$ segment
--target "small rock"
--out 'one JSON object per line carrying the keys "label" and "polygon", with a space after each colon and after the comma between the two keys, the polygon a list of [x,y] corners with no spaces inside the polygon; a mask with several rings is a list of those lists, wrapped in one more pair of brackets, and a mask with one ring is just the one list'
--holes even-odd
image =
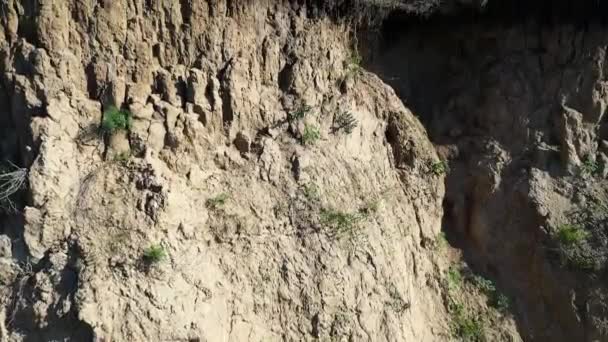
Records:
{"label": "small rock", "polygon": [[185,104],[185,111],[187,114],[191,114],[194,113],[194,104],[189,102]]}
{"label": "small rock", "polygon": [[0,258],[0,285],[7,285],[12,284],[17,276],[18,272],[18,268],[12,260],[8,258]]}
{"label": "small rock", "polygon": [[280,148],[276,142],[272,139],[268,138],[264,138],[262,142],[262,152],[260,158],[260,173],[261,179],[274,183],[278,182],[282,168],[282,154]]}
{"label": "small rock", "polygon": [[130,146],[128,137],[126,132],[117,132],[111,136],[110,141],[110,145],[113,156],[124,154],[130,154]]}
{"label": "small rock", "polygon": [[277,128],[269,128],[268,131],[268,135],[274,139],[275,139],[280,135],[281,131]]}
{"label": "small rock", "polygon": [[189,239],[194,237],[194,227],[190,225],[182,223],[179,224],[178,230],[182,233],[185,238]]}
{"label": "small rock", "polygon": [[11,258],[12,256],[12,245],[11,241],[9,237],[5,235],[1,235],[0,238],[0,257]]}
{"label": "small rock", "polygon": [[181,113],[181,111],[173,106],[167,105],[163,107],[163,114],[165,115],[166,121],[166,125],[169,131],[170,132],[174,132],[179,117]]}
{"label": "small rock", "polygon": [[133,113],[133,117],[139,119],[151,119],[154,113],[154,106],[152,103],[144,104],[137,102],[131,105],[129,109]]}
{"label": "small rock", "polygon": [[151,123],[149,130],[149,134],[147,140],[148,145],[152,150],[159,151],[163,149],[165,141],[166,130],[164,124],[159,121],[155,121]]}
{"label": "small rock", "polygon": [[198,166],[192,166],[188,175],[188,177],[191,183],[191,186],[197,189],[203,188],[205,184],[205,181],[208,179],[212,176],[212,172],[208,171],[204,171]]}
{"label": "small rock", "polygon": [[176,106],[181,104],[177,95],[177,91],[173,80],[172,79],[171,74],[164,70],[159,70],[156,76],[155,85],[157,90],[162,96],[162,100]]}

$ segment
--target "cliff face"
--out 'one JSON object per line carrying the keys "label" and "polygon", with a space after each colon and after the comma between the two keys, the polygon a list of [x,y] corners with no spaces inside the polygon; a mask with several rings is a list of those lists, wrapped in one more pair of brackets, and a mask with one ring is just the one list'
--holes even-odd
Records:
{"label": "cliff face", "polygon": [[[0,103],[2,157],[28,169],[28,186],[13,201],[18,210],[4,212],[2,224],[0,340],[147,341],[245,341],[347,340],[438,341],[451,335],[441,290],[443,264],[432,246],[440,230],[444,181],[426,169],[438,157],[421,124],[382,81],[353,64],[348,29],[323,18],[309,18],[310,7],[269,2],[205,1],[6,1],[1,2]],[[101,131],[113,105],[133,114],[127,130]]]}
{"label": "cliff face", "polygon": [[[483,1],[296,1],[164,0],[95,1],[0,0],[0,341],[519,341],[607,341],[605,273],[608,247],[606,179],[608,172],[608,138],[605,58],[608,45],[601,22],[527,19]],[[359,24],[374,23],[393,10],[380,32],[366,30]],[[412,16],[435,10],[440,14],[425,21]],[[460,11],[468,6],[488,11],[471,15]]]}

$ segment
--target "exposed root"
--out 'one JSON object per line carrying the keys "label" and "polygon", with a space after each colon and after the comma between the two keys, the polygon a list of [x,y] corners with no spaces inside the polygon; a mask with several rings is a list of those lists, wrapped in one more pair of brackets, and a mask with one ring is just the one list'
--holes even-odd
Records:
{"label": "exposed root", "polygon": [[0,174],[0,207],[4,209],[10,209],[14,208],[14,204],[11,198],[12,196],[24,187],[26,182],[28,171],[26,168],[21,168],[12,163],[9,162],[9,170]]}

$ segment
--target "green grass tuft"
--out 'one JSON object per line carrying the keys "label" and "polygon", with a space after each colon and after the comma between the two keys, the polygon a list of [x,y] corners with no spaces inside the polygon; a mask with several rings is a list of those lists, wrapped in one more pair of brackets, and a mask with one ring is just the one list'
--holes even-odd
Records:
{"label": "green grass tuft", "polygon": [[357,224],[361,219],[360,215],[348,213],[346,213],[332,209],[322,209],[320,215],[321,223],[327,227],[332,229],[335,236],[340,236],[346,234],[351,234],[356,227]]}
{"label": "green grass tuft", "polygon": [[130,130],[132,123],[132,114],[128,111],[119,109],[113,106],[107,109],[104,113],[101,128],[104,133],[108,134],[112,134],[118,131],[125,130]]}
{"label": "green grass tuft", "polygon": [[581,166],[580,167],[580,174],[584,175],[588,175],[593,177],[597,176],[601,174],[603,170],[603,167],[595,160],[590,156],[587,156],[583,161]]}
{"label": "green grass tuft", "polygon": [[151,245],[151,246],[145,249],[143,255],[144,260],[148,263],[151,264],[156,264],[162,261],[166,258],[167,255],[163,247],[159,245]]}
{"label": "green grass tuft", "polygon": [[303,145],[314,145],[321,137],[320,131],[317,127],[307,124],[305,124],[304,132],[303,132],[302,136],[301,141]]}
{"label": "green grass tuft", "polygon": [[578,244],[585,240],[587,238],[588,234],[584,229],[577,225],[571,224],[565,224],[558,227],[557,234],[558,241],[567,246],[570,246]]}
{"label": "green grass tuft", "polygon": [[215,210],[215,209],[219,209],[221,207],[226,203],[230,196],[226,193],[222,193],[212,198],[209,198],[206,202],[206,204],[207,208]]}
{"label": "green grass tuft", "polygon": [[455,266],[451,266],[448,270],[447,275],[447,282],[448,290],[456,290],[460,289],[463,283],[463,279],[464,279],[459,268]]}
{"label": "green grass tuft", "polygon": [[449,246],[449,241],[448,243],[447,237],[444,231],[441,231],[437,236],[434,241],[434,245],[437,249],[442,250]]}
{"label": "green grass tuft", "polygon": [[449,167],[446,161],[441,160],[437,162],[431,163],[429,168],[431,173],[438,176],[446,174],[449,170]]}

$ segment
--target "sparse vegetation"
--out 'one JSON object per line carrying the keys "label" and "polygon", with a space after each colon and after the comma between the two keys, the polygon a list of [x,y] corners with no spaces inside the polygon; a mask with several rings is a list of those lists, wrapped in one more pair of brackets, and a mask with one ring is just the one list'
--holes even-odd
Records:
{"label": "sparse vegetation", "polygon": [[449,171],[449,167],[446,161],[441,160],[437,162],[430,162],[430,164],[429,169],[431,173],[438,176],[446,174]]}
{"label": "sparse vegetation", "polygon": [[112,106],[107,109],[104,113],[102,122],[101,129],[104,133],[111,135],[118,131],[124,130],[128,130],[131,128],[132,120],[132,115],[129,111],[125,110],[121,110],[116,107]]}
{"label": "sparse vegetation", "polygon": [[20,190],[23,189],[26,183],[28,171],[26,168],[21,168],[10,162],[0,170],[0,208],[4,210],[10,210],[14,209],[14,204],[11,198]]}
{"label": "sparse vegetation", "polygon": [[451,266],[448,270],[447,275],[447,286],[449,291],[454,290],[460,289],[462,285],[463,281],[463,277],[461,273],[459,268],[455,266]]}
{"label": "sparse vegetation", "polygon": [[363,70],[362,63],[363,65],[363,60],[357,50],[354,50],[351,55],[346,61],[345,63],[346,65],[347,75],[356,77],[362,74]]}
{"label": "sparse vegetation", "polygon": [[590,156],[586,156],[584,159],[580,168],[580,173],[583,175],[592,176],[590,177],[595,177],[601,174],[603,170],[602,166],[594,159]]}
{"label": "sparse vegetation", "polygon": [[163,247],[155,244],[156,245],[152,245],[144,250],[143,254],[143,258],[146,263],[151,264],[156,264],[164,260],[167,256],[165,251]]}
{"label": "sparse vegetation", "polygon": [[351,134],[354,130],[357,127],[358,123],[351,112],[342,112],[337,114],[334,118],[332,130],[333,134],[334,133],[341,131],[345,132],[347,134]]}
{"label": "sparse vegetation", "polygon": [[581,243],[588,235],[588,234],[583,228],[578,225],[574,224],[564,224],[559,226],[557,230],[557,237],[560,242],[564,245],[570,246],[572,245]]}
{"label": "sparse vegetation", "polygon": [[305,103],[303,103],[293,112],[288,114],[288,120],[289,122],[293,122],[304,119],[311,111],[313,109]]}
{"label": "sparse vegetation", "polygon": [[357,214],[346,213],[332,209],[321,209],[320,215],[321,223],[327,227],[331,229],[334,236],[339,236],[351,234],[356,227],[357,223],[360,221],[361,217]]}
{"label": "sparse vegetation", "polygon": [[449,245],[445,232],[444,233],[443,231],[439,233],[435,239],[434,244],[436,248],[441,250],[446,248]]}
{"label": "sparse vegetation", "polygon": [[490,280],[478,275],[474,275],[472,279],[475,286],[488,297],[488,304],[495,308],[499,311],[503,313],[508,312],[510,306],[510,302],[508,297],[502,293],[498,291],[494,283]]}
{"label": "sparse vegetation", "polygon": [[227,201],[229,199],[229,195],[226,193],[222,193],[212,198],[207,199],[206,204],[207,208],[214,210],[216,210],[223,206]]}
{"label": "sparse vegetation", "polygon": [[304,132],[303,132],[302,136],[301,141],[303,145],[312,145],[316,143],[320,138],[321,137],[320,130],[316,127],[309,124],[305,124]]}
{"label": "sparse vegetation", "polygon": [[605,231],[608,227],[608,209],[605,204],[605,196],[593,189],[583,189],[585,198],[584,205],[569,212],[567,215],[568,222],[559,226],[552,231],[553,247],[549,249],[557,256],[562,266],[567,266],[573,270],[592,272],[599,271],[606,268],[608,264],[608,238]]}
{"label": "sparse vegetation", "polygon": [[481,291],[487,295],[492,295],[496,290],[494,283],[490,280],[478,275],[474,275],[472,279],[473,279],[473,284]]}
{"label": "sparse vegetation", "polygon": [[[451,317],[450,324],[452,335],[460,341],[467,341],[476,342],[487,341],[486,330],[488,323],[494,320],[485,316],[498,318],[498,313],[507,314],[510,307],[510,302],[508,297],[498,291],[494,283],[490,280],[478,275],[474,275],[470,269],[464,264],[462,265],[454,265],[449,268],[444,279],[444,288],[447,292],[446,297],[448,311]],[[497,310],[488,310],[484,307],[475,306],[476,300],[464,300],[463,296],[470,294],[474,296],[479,293],[484,294],[487,299],[487,304]]]}
{"label": "sparse vegetation", "polygon": [[483,321],[475,317],[467,310],[465,306],[459,303],[452,303],[449,308],[449,312],[451,316],[451,326],[453,335],[462,341],[469,342],[485,342],[486,340],[484,332],[484,326]]}
{"label": "sparse vegetation", "polygon": [[509,299],[510,298],[505,295],[501,293],[496,293],[496,294],[491,300],[490,304],[494,307],[499,311],[504,314],[508,312],[511,306],[511,304]]}

